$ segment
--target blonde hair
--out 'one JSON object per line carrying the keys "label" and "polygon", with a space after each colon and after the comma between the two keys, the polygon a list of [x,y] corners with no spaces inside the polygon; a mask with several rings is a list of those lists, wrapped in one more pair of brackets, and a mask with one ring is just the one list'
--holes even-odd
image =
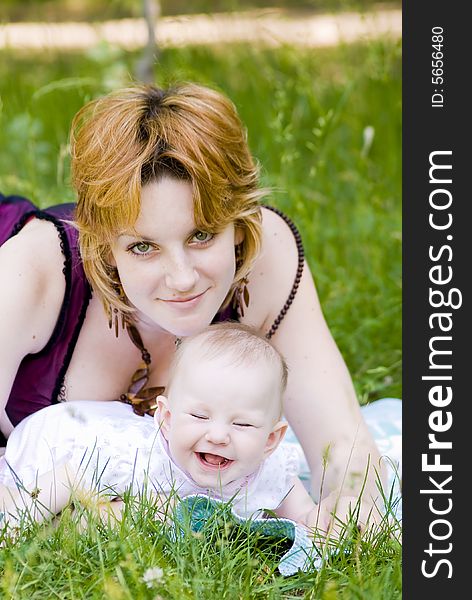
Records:
{"label": "blonde hair", "polygon": [[238,259],[235,277],[224,304],[228,303],[240,282],[249,272],[261,245],[261,218],[259,201],[267,193],[259,185],[259,172],[248,146],[246,132],[231,101],[219,92],[197,84],[185,83],[165,89],[141,85],[120,90],[86,104],[74,118],[71,132],[72,182],[77,194],[76,222],[79,232],[79,246],[86,276],[101,298],[107,311],[117,308],[130,316],[135,310],[117,295],[115,274],[110,266],[111,243],[118,234],[133,227],[139,215],[141,190],[145,184],[167,176],[188,181],[192,185],[195,221],[198,228],[211,232],[222,230],[231,222],[244,233],[244,238],[238,249]]}
{"label": "blonde hair", "polygon": [[[166,393],[168,397],[175,377],[178,377],[178,370],[183,358],[188,351],[196,346],[200,357],[211,359],[223,355],[231,359],[231,365],[253,365],[260,361],[265,361],[274,365],[274,377],[279,377],[280,385],[280,404],[279,419],[282,412],[282,397],[287,385],[288,375],[288,367],[284,357],[266,337],[253,328],[241,323],[231,322],[225,322],[210,325],[200,332],[182,340],[175,354],[171,368]],[[240,385],[244,388],[244,380]]]}

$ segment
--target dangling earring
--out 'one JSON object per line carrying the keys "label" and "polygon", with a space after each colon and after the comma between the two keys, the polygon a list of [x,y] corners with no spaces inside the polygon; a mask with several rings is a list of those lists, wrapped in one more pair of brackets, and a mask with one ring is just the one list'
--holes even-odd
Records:
{"label": "dangling earring", "polygon": [[240,317],[244,317],[244,305],[248,308],[250,299],[249,292],[247,287],[248,281],[247,277],[243,277],[240,281],[238,285],[235,290],[233,302],[233,307],[236,308],[240,316]]}
{"label": "dangling earring", "polygon": [[[120,312],[118,308],[114,307],[110,304],[109,311],[109,317],[108,324],[110,329],[114,328],[116,338],[120,337],[119,336],[119,325],[121,320],[121,328],[124,330],[126,326],[126,319],[125,314]],[[119,318],[121,314],[121,319]]]}
{"label": "dangling earring", "polygon": [[[244,276],[239,282],[235,290],[233,300],[233,306],[239,313],[240,317],[244,317],[244,305],[248,308],[250,300],[249,292],[247,286],[249,282],[247,276]],[[239,244],[235,247],[236,265],[236,270],[239,270],[242,265],[243,261],[241,244]]]}
{"label": "dangling earring", "polygon": [[[109,317],[108,324],[110,329],[114,328],[116,339],[119,335],[119,325],[121,320],[121,328],[124,330],[126,326],[126,315],[120,311],[110,303],[109,310]],[[113,286],[118,298],[121,302],[126,302],[126,297],[123,288],[119,279],[118,273],[116,269],[113,269]]]}

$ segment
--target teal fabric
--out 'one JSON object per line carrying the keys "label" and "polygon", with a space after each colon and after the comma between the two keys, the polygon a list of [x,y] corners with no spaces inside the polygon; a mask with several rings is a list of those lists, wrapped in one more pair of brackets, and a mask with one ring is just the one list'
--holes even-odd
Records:
{"label": "teal fabric", "polygon": [[247,527],[251,532],[260,534],[275,541],[280,540],[287,540],[289,548],[280,559],[278,567],[279,572],[285,576],[294,575],[298,570],[305,571],[320,568],[321,558],[313,542],[308,536],[305,528],[288,519],[255,516],[249,520],[239,517],[232,509],[230,504],[226,504],[216,499],[201,495],[190,495],[179,501],[175,509],[175,518],[174,536],[179,527],[183,533],[184,524],[188,523],[193,531],[198,532],[203,531],[206,523],[219,511],[225,511],[226,515],[230,522]]}

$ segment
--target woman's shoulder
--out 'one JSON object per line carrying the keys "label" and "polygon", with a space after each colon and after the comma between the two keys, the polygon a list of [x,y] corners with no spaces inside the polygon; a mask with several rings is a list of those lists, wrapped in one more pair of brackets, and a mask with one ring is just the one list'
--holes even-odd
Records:
{"label": "woman's shoulder", "polygon": [[301,237],[294,223],[282,211],[264,206],[262,210],[263,219],[262,224],[263,232],[261,253],[255,265],[257,272],[257,266],[264,273],[267,282],[277,284],[283,288],[283,296],[287,297],[285,292],[291,288],[299,265],[299,260],[303,261],[304,253]]}
{"label": "woman's shoulder", "polygon": [[298,231],[292,219],[282,211],[274,207],[268,206],[261,206],[262,217],[263,245],[272,249],[283,246],[287,250],[295,256],[297,255],[297,239]]}
{"label": "woman's shoulder", "polygon": [[28,321],[35,330],[36,341],[30,351],[37,351],[46,343],[58,317],[65,289],[65,284],[63,272],[63,256],[60,242],[53,223],[34,219],[29,222],[15,235],[7,240],[0,248],[0,286],[4,293],[0,294],[0,307],[5,318],[10,319],[18,327],[18,319],[27,325]]}
{"label": "woman's shoulder", "polygon": [[61,280],[61,271],[63,262],[61,244],[54,223],[44,220],[32,219],[17,233],[8,239],[1,247],[0,264],[16,268],[28,273],[34,281],[38,281],[43,277],[53,278],[55,276]]}
{"label": "woman's shoulder", "polygon": [[[301,260],[303,261],[303,249],[298,232],[290,220],[285,220],[284,216],[279,211],[275,212],[267,207],[262,207],[262,242],[261,251],[253,266],[249,279],[249,290],[251,301],[254,301],[254,311],[253,315],[257,321],[263,321],[262,328],[269,329],[285,304],[292,291],[293,286]],[[258,314],[259,310],[264,312],[263,318]]]}

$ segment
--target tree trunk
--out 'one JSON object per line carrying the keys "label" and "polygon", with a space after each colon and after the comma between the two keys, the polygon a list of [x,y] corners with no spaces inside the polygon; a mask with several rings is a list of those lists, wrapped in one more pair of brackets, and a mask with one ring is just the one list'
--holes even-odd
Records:
{"label": "tree trunk", "polygon": [[136,67],[136,78],[144,83],[154,83],[155,79],[154,72],[154,65],[159,53],[159,49],[155,37],[155,27],[161,12],[160,0],[142,0],[143,12],[143,16],[145,20],[147,28],[147,43],[144,49]]}

